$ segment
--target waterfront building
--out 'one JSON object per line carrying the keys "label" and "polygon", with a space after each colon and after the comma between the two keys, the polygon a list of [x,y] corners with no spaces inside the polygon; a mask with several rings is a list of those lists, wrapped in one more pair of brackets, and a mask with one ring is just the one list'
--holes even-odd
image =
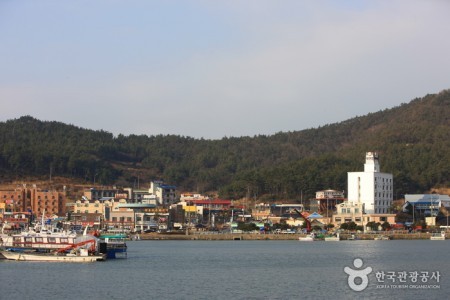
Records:
{"label": "waterfront building", "polygon": [[402,210],[404,210],[409,206],[411,206],[415,214],[430,217],[430,216],[435,217],[438,215],[440,209],[443,208],[450,210],[450,195],[430,194],[405,194],[405,203]]}
{"label": "waterfront building", "polygon": [[343,203],[344,201],[344,191],[340,191],[329,189],[328,190],[324,190],[316,192],[316,200],[318,205],[318,209],[321,214],[325,214],[327,217],[330,216],[335,209],[337,204]]}
{"label": "waterfront building", "polygon": [[165,229],[167,228],[165,220],[166,220],[168,215],[167,210],[157,208],[155,204],[141,203],[131,203],[119,202],[114,208],[108,221],[109,226],[119,228],[122,226],[121,222],[127,220],[127,225],[130,220],[135,223],[130,229],[137,232],[151,231],[156,231],[159,229]]}
{"label": "waterfront building", "polygon": [[267,220],[271,215],[271,205],[267,203],[259,203],[255,205],[254,209],[252,209],[252,216],[254,220],[262,221],[263,220]]}
{"label": "waterfront building", "polygon": [[290,204],[275,204],[271,205],[271,212],[272,216],[283,217],[289,217],[292,215],[296,216],[299,214],[294,210],[296,209],[301,212],[305,209],[303,204],[293,203]]}
{"label": "waterfront building", "polygon": [[366,152],[366,161],[364,165],[364,172],[348,172],[348,202],[361,203],[363,212],[367,214],[388,214],[393,201],[393,175],[389,173],[382,173],[380,170],[380,166],[378,158],[378,153],[374,152]]}
{"label": "waterfront building", "polygon": [[366,226],[368,222],[373,222],[382,224],[387,221],[391,225],[395,223],[395,214],[364,214],[363,211],[364,204],[361,202],[344,201],[343,203],[336,205],[336,211],[332,217],[332,223],[337,227],[344,223],[354,222],[359,226]]}

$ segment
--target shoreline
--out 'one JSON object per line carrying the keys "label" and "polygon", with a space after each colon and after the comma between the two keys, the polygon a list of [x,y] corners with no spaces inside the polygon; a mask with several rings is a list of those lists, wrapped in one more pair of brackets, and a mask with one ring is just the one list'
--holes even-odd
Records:
{"label": "shoreline", "polygon": [[[304,234],[266,234],[244,233],[192,233],[188,235],[180,233],[181,234],[159,234],[151,233],[145,234],[146,233],[138,235],[140,240],[219,240],[217,241],[224,240],[297,240],[301,237],[308,236]],[[355,234],[345,233],[340,233],[340,241],[344,241],[353,236],[358,240],[374,240],[375,237],[386,236],[390,238],[390,240],[429,240],[432,235],[431,233],[393,233],[371,234],[359,233]],[[450,233],[446,232],[446,239],[450,238]],[[131,239],[134,240],[135,235],[131,235]],[[318,241],[323,241],[323,239],[318,239]]]}

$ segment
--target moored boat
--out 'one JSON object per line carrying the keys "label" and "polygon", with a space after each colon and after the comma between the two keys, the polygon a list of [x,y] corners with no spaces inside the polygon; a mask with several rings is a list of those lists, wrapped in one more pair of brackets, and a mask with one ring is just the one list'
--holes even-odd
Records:
{"label": "moored boat", "polygon": [[99,251],[102,253],[106,253],[108,259],[121,258],[127,258],[127,246],[126,242],[127,236],[123,234],[110,234],[112,235],[104,234],[99,235]]}
{"label": "moored boat", "polygon": [[7,249],[14,249],[18,251],[25,251],[32,250],[42,252],[51,252],[62,248],[66,248],[94,238],[95,240],[95,237],[86,233],[86,229],[82,236],[73,231],[68,231],[45,224],[43,217],[42,221],[33,227],[16,234],[8,235],[3,233],[3,228],[0,243],[0,247]]}
{"label": "moored boat", "polygon": [[299,237],[298,240],[301,241],[314,241],[315,239],[315,235],[316,234],[312,233],[310,235],[303,237]]}
{"label": "moored boat", "polygon": [[431,235],[430,240],[445,240],[445,238],[446,240],[445,231],[440,232],[442,233],[435,233]]}
{"label": "moored boat", "polygon": [[388,240],[392,239],[388,236],[384,235],[382,235],[374,237],[374,240]]}
{"label": "moored boat", "polygon": [[2,256],[9,260],[24,261],[31,261],[54,262],[89,262],[102,261],[106,259],[106,255],[90,255],[87,249],[80,249],[80,251],[76,253],[35,253],[25,252],[5,251],[1,251]]}
{"label": "moored boat", "polygon": [[337,235],[327,236],[323,239],[326,241],[340,241],[340,234],[338,233],[335,234]]}

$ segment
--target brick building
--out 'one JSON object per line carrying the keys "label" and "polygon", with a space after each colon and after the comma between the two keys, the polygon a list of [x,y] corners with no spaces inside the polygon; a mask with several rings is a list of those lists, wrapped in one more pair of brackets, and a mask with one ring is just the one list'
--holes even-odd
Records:
{"label": "brick building", "polygon": [[42,190],[35,187],[31,188],[24,187],[23,187],[12,190],[4,190],[0,191],[0,203],[5,203],[5,212],[30,212],[36,216],[41,216],[44,210],[47,215],[53,215],[64,216],[66,212],[65,209],[65,205],[66,201],[65,192],[61,192],[53,190]]}

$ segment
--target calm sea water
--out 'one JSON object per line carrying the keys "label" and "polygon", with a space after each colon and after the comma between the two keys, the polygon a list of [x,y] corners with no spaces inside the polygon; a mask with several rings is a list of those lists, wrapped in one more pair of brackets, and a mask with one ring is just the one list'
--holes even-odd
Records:
{"label": "calm sea water", "polygon": [[[450,241],[386,241],[301,242],[297,241],[137,241],[129,242],[128,259],[83,264],[23,262],[0,260],[0,299],[301,299],[364,299],[448,299],[450,291]],[[348,276],[344,271],[345,266],[357,269],[353,264],[356,258],[361,258],[364,264],[360,269],[371,267],[373,271],[368,275],[369,285],[361,292],[353,291],[348,284]],[[404,283],[400,283],[399,272],[416,272],[440,273],[439,282],[428,277],[427,282],[413,282],[409,274]],[[395,273],[394,282],[385,277],[383,282],[375,276],[383,272],[387,275]],[[356,284],[362,283],[361,279],[355,279]]]}

